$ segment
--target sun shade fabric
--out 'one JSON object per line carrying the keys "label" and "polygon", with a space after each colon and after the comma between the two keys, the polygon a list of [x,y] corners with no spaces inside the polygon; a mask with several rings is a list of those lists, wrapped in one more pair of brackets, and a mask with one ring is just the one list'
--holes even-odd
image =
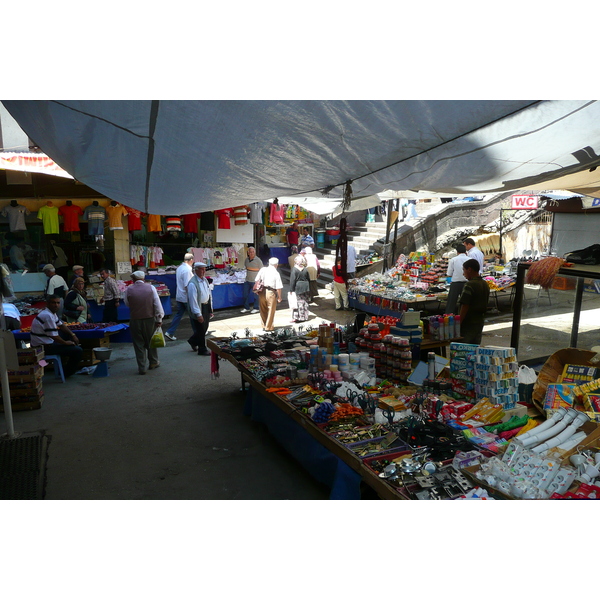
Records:
{"label": "sun shade fabric", "polygon": [[[342,183],[351,179],[354,196],[370,196],[386,189],[442,192],[450,195],[526,189],[569,189],[591,194],[600,187],[600,174],[589,170],[600,162],[597,152],[600,147],[600,104],[596,101],[453,101],[25,101],[4,101],[4,105],[30,138],[65,171],[107,197],[150,214],[182,214],[238,206],[282,196],[319,196],[325,187],[336,186],[330,195],[342,197]],[[550,181],[569,181],[569,185],[543,184]]]}

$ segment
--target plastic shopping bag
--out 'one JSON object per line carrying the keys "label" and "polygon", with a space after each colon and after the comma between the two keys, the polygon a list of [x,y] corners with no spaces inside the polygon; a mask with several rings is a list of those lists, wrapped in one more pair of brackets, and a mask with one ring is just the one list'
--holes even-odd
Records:
{"label": "plastic shopping bag", "polygon": [[288,304],[290,309],[296,309],[298,308],[297,297],[295,292],[288,292]]}
{"label": "plastic shopping bag", "polygon": [[518,374],[518,386],[519,402],[525,404],[532,404],[532,396],[534,385],[537,380],[537,374],[533,369],[525,365],[521,365]]}
{"label": "plastic shopping bag", "polygon": [[166,346],[166,341],[162,329],[159,325],[154,332],[150,344],[151,348],[162,348]]}

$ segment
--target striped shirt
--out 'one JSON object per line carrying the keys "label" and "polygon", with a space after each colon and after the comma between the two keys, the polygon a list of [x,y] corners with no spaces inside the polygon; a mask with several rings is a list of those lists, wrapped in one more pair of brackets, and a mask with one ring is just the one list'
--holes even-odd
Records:
{"label": "striped shirt", "polygon": [[59,337],[58,329],[63,323],[56,314],[51,312],[47,307],[39,313],[34,319],[31,325],[31,331],[30,342],[31,346],[37,346],[55,343],[53,338]]}

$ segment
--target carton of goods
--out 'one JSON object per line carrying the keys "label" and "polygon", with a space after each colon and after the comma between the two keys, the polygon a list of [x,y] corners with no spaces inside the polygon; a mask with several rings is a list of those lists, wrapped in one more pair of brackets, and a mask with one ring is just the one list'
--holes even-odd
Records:
{"label": "carton of goods", "polygon": [[591,381],[600,377],[600,368],[581,365],[565,364],[561,378],[557,381],[560,383],[573,383],[577,384]]}
{"label": "carton of goods", "polygon": [[15,370],[8,370],[8,379],[9,383],[23,383],[32,382],[42,378],[43,374],[43,367],[38,364],[28,366],[24,365]]}
{"label": "carton of goods", "polygon": [[40,346],[27,349],[18,349],[17,354],[19,365],[36,364],[40,360],[44,358],[45,353],[43,347]]}
{"label": "carton of goods", "polygon": [[575,396],[573,392],[576,384],[548,384],[543,407],[547,417],[549,417],[560,408],[572,408],[575,402]]}
{"label": "carton of goods", "polygon": [[565,365],[568,364],[586,366],[595,366],[589,361],[597,354],[592,351],[582,350],[575,348],[566,348],[558,351],[549,357],[540,371],[532,393],[532,403],[538,410],[543,411],[546,393],[547,388],[549,384],[556,384],[562,376]]}

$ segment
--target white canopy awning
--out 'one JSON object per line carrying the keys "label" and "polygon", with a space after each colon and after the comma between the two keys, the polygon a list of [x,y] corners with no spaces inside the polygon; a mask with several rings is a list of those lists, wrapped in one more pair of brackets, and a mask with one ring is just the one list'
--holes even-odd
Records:
{"label": "white canopy awning", "polygon": [[4,106],[36,145],[76,179],[112,199],[153,214],[182,214],[227,207],[284,196],[320,196],[325,189],[333,196],[342,197],[344,183],[351,180],[354,197],[374,195],[386,190],[426,190],[450,196],[483,194],[524,189],[566,189],[593,196],[600,187],[600,132],[600,101],[530,101],[510,100],[488,101],[4,101]]}

